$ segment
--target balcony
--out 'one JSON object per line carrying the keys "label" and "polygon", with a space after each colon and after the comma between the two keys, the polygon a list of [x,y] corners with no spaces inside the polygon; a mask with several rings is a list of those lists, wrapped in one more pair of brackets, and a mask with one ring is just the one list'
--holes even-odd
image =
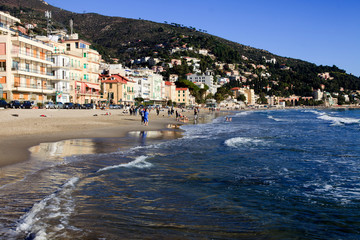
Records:
{"label": "balcony", "polygon": [[23,50],[12,50],[11,53],[13,57],[17,57],[23,59],[28,59],[28,60],[40,62],[46,64],[50,65],[54,64],[49,60],[51,59],[44,57],[46,56],[41,56],[40,54],[36,54],[36,56],[32,51],[28,52]]}
{"label": "balcony", "polygon": [[26,68],[14,67],[13,66],[12,71],[16,71],[19,74],[27,75],[37,77],[41,76],[40,77],[49,79],[53,79],[54,74],[52,73],[48,73],[44,71],[40,71],[35,69]]}
{"label": "balcony", "polygon": [[[65,64],[61,64],[57,63],[55,64],[54,62],[54,64],[50,66],[53,68],[66,68],[66,69],[70,68],[70,63]],[[48,61],[50,61],[49,59]]]}
{"label": "balcony", "polygon": [[81,95],[96,96],[100,96],[100,95],[99,91],[81,91],[76,93],[77,95]]}
{"label": "balcony", "polygon": [[54,88],[51,86],[43,86],[35,84],[26,84],[14,83],[12,86],[15,90],[25,92],[42,93],[48,94],[53,93],[54,93]]}
{"label": "balcony", "polygon": [[61,75],[57,75],[55,74],[53,79],[51,80],[62,81],[70,81],[70,77],[65,76],[65,77]]}

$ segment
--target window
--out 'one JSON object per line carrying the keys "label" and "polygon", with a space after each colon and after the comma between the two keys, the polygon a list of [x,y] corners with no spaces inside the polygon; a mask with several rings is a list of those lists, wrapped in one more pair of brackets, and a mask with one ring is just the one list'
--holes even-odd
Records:
{"label": "window", "polygon": [[112,89],[112,84],[111,82],[109,88]]}
{"label": "window", "polygon": [[6,71],[6,62],[4,61],[2,62],[0,62],[0,71]]}
{"label": "window", "polygon": [[25,68],[27,72],[30,72],[30,67],[29,63],[25,63]]}
{"label": "window", "polygon": [[79,42],[76,42],[75,44],[75,48],[79,48]]}
{"label": "window", "polygon": [[69,51],[71,50],[71,44],[67,44],[66,46],[66,50]]}
{"label": "window", "polygon": [[16,70],[18,70],[19,62],[15,61],[13,61],[12,64],[12,68]]}
{"label": "window", "polygon": [[84,69],[88,68],[87,67],[87,64],[85,62],[84,64]]}
{"label": "window", "polygon": [[87,53],[83,53],[83,57],[86,58],[87,57]]}

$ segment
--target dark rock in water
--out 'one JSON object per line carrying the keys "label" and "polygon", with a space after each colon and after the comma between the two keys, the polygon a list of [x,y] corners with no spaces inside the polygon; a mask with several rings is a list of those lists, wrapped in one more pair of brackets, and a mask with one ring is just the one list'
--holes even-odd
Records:
{"label": "dark rock in water", "polygon": [[32,233],[28,234],[28,236],[24,239],[27,240],[32,240],[36,238],[36,234],[35,233]]}

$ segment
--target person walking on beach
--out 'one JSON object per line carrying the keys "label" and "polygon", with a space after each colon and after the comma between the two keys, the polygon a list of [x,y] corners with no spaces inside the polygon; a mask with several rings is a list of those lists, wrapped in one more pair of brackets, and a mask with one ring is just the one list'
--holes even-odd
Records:
{"label": "person walking on beach", "polygon": [[147,126],[148,126],[149,118],[148,120],[149,113],[147,109],[144,111],[144,125]]}
{"label": "person walking on beach", "polygon": [[141,108],[140,112],[141,118],[141,124],[143,124],[144,123],[145,125],[144,117],[145,115],[145,109]]}

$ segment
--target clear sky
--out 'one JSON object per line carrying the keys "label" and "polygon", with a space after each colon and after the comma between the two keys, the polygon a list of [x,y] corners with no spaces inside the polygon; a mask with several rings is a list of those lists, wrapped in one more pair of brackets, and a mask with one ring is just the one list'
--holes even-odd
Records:
{"label": "clear sky", "polygon": [[93,12],[109,16],[115,16],[138,19],[139,18],[159,22],[177,23],[205,30],[209,33],[239,43],[266,50],[277,55],[305,60],[320,65],[335,65],[356,76],[360,76],[360,0],[181,0],[177,1],[169,0],[137,0],[133,1],[125,0],[45,0],[51,5],[79,13],[88,13]]}

